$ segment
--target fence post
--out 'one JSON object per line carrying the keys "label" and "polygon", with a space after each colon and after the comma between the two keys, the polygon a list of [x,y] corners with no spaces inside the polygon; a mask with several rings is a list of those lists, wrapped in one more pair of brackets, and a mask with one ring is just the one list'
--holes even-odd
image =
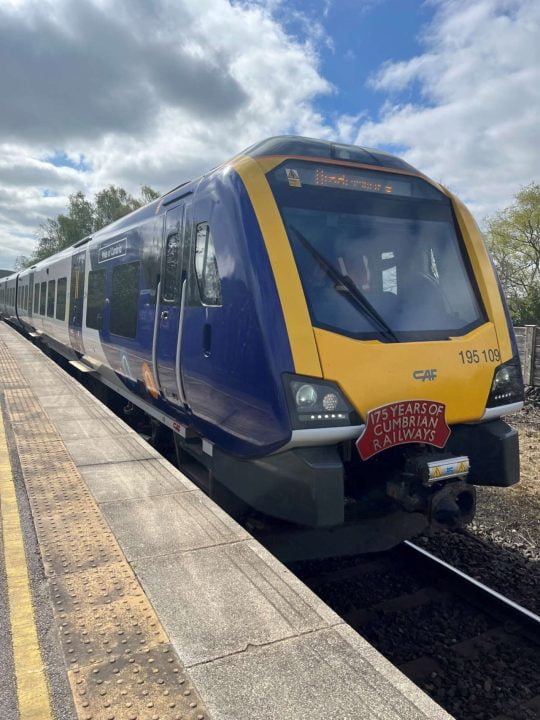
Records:
{"label": "fence post", "polygon": [[536,325],[525,325],[525,332],[524,357],[523,367],[524,371],[524,381],[525,385],[532,386],[534,385],[535,366],[536,356]]}
{"label": "fence post", "polygon": [[540,364],[540,354],[538,344],[539,333],[538,332],[538,328],[536,325],[532,327],[531,338],[532,347],[531,358],[531,371],[530,386],[538,386],[538,368]]}

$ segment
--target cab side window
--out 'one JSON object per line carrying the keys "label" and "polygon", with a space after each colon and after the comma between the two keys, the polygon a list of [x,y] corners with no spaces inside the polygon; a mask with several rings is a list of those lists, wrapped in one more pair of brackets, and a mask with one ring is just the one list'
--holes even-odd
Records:
{"label": "cab side window", "polygon": [[203,305],[212,306],[222,306],[221,286],[215,250],[210,228],[208,223],[199,223],[196,227],[195,264],[195,269],[200,296]]}

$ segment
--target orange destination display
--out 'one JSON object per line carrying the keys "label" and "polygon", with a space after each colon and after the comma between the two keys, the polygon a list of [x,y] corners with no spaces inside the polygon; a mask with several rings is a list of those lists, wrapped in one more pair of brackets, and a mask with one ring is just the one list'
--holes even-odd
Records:
{"label": "orange destination display", "polygon": [[376,454],[390,447],[408,443],[422,443],[432,445],[440,448],[444,447],[450,435],[450,430],[445,419],[445,404],[438,402],[426,400],[411,400],[386,404],[368,412],[365,428],[363,432],[356,442],[356,446],[362,460],[366,460]]}

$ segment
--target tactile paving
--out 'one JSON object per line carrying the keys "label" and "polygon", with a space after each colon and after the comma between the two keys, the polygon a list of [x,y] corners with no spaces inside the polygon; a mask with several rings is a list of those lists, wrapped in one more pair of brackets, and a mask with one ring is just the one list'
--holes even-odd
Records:
{"label": "tactile paving", "polygon": [[9,389],[5,389],[5,398],[10,414],[12,424],[25,423],[30,424],[43,422],[47,421],[47,417],[44,411],[28,388],[22,387],[23,388]]}
{"label": "tactile paving", "polygon": [[103,661],[111,657],[127,657],[138,651],[166,643],[167,639],[163,629],[144,594],[140,593],[135,596],[127,596],[110,604],[91,606],[67,613],[59,613],[60,634],[65,656],[71,666],[87,665]]}
{"label": "tactile paving", "polygon": [[76,706],[82,710],[80,717],[85,720],[206,720],[207,714],[171,647],[167,646],[150,649],[130,657],[114,658],[99,664],[73,670],[69,675]]}
{"label": "tactile paving", "polygon": [[102,564],[126,561],[113,535],[101,519],[95,517],[92,511],[82,511],[71,516],[68,509],[76,503],[63,503],[59,506],[60,512],[53,515],[42,514],[33,508],[35,525],[42,552],[44,566],[46,575],[51,576],[82,571]]}
{"label": "tactile paving", "polygon": [[[0,343],[0,381],[14,434],[53,604],[53,608],[79,720],[205,720],[208,716],[195,690],[190,684],[162,626],[53,423],[47,415],[47,406],[54,413],[55,408],[88,407],[87,419],[107,419],[112,432],[119,426],[106,409],[98,408],[83,392],[75,394],[71,381],[53,366],[47,370],[38,369],[32,361],[21,374],[5,343]],[[115,437],[126,457],[156,454],[135,436]],[[20,352],[19,358],[47,360],[32,348],[32,353]]]}
{"label": "tactile paving", "polygon": [[56,613],[68,612],[111,603],[124,597],[130,595],[136,598],[145,596],[129,565],[123,562],[101,566],[72,574],[60,575],[50,580],[51,593]]}

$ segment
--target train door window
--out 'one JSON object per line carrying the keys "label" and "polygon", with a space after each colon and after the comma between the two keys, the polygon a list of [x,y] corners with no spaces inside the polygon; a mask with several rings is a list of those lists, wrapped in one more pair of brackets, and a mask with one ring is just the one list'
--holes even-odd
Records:
{"label": "train door window", "polygon": [[48,283],[47,309],[47,316],[52,318],[54,315],[55,291],[56,289],[56,280],[50,280]]}
{"label": "train door window", "polygon": [[66,277],[59,279],[57,285],[56,315],[56,319],[64,321],[65,320],[66,302],[67,280]]}
{"label": "train door window", "polygon": [[196,276],[202,303],[211,306],[219,306],[222,304],[221,293],[221,286],[214,245],[212,237],[208,223],[204,222],[197,225],[196,230],[195,263]]}
{"label": "train door window", "polygon": [[105,296],[105,269],[90,271],[88,278],[88,290],[86,320],[86,326],[101,331],[103,318],[103,307]]}
{"label": "train door window", "polygon": [[133,338],[136,336],[139,292],[139,274],[140,262],[118,265],[112,272],[112,282],[110,328],[112,334]]}
{"label": "train door window", "polygon": [[41,286],[40,298],[39,313],[41,315],[45,315],[46,303],[46,299],[47,283],[42,281]]}
{"label": "train door window", "polygon": [[180,239],[180,233],[177,231],[169,234],[167,238],[165,252],[165,260],[162,299],[165,301],[173,301],[177,300],[179,293],[179,262],[181,242]]}
{"label": "train door window", "polygon": [[37,315],[39,308],[40,284],[36,283],[34,286],[34,291],[33,312],[33,313]]}

